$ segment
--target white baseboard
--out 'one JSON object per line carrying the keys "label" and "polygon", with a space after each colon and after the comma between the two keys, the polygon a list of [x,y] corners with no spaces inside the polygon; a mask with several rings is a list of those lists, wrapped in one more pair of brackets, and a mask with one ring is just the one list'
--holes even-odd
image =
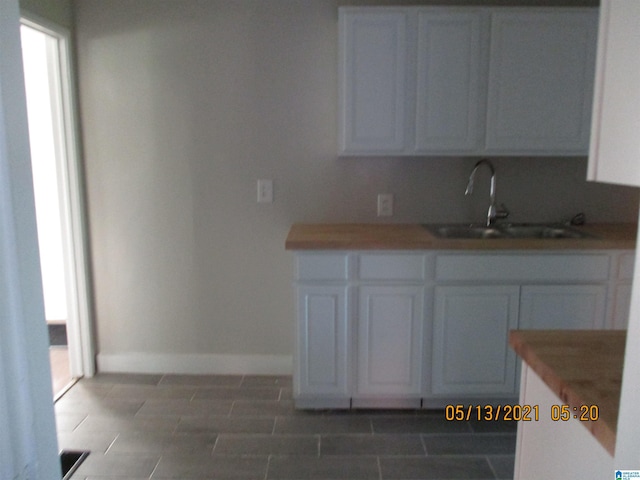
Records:
{"label": "white baseboard", "polygon": [[249,355],[217,354],[158,354],[136,353],[115,354],[99,353],[97,357],[98,372],[111,373],[181,374],[228,374],[243,375],[247,374],[256,375],[291,375],[293,368],[292,355]]}

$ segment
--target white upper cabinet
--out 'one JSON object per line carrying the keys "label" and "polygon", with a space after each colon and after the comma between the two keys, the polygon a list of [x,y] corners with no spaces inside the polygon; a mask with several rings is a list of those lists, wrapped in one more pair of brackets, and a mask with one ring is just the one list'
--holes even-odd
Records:
{"label": "white upper cabinet", "polygon": [[407,34],[408,12],[402,8],[351,12],[346,11],[340,17],[341,47],[340,51],[341,105],[341,152],[353,154],[372,152],[385,153],[401,153],[405,147],[405,115],[407,68]]}
{"label": "white upper cabinet", "polygon": [[483,58],[485,51],[487,29],[478,10],[466,11],[446,9],[419,10],[418,17],[417,65],[417,76],[415,126],[415,152],[473,152],[481,148],[483,139],[485,86],[482,81],[485,75]]}
{"label": "white upper cabinet", "polygon": [[488,151],[497,153],[546,154],[550,153],[584,155],[588,152],[593,89],[597,28],[597,13],[593,9],[517,10],[504,9],[492,12],[486,146]]}
{"label": "white upper cabinet", "polygon": [[585,155],[588,151],[597,27],[597,9],[565,8],[381,7],[342,7],[340,11],[340,155]]}
{"label": "white upper cabinet", "polygon": [[601,0],[597,64],[588,176],[589,180],[625,185],[640,186],[640,2],[636,0]]}

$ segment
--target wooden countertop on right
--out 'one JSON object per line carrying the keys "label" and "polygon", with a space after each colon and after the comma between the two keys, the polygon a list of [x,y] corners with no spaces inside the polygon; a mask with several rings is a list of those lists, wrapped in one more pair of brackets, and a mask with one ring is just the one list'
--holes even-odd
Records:
{"label": "wooden countertop on right", "polygon": [[585,422],[585,426],[612,456],[614,454],[626,336],[626,331],[618,330],[515,330],[510,332],[509,343],[516,352],[554,393],[566,404],[579,409],[583,405],[597,405],[599,409],[599,420],[594,422]]}

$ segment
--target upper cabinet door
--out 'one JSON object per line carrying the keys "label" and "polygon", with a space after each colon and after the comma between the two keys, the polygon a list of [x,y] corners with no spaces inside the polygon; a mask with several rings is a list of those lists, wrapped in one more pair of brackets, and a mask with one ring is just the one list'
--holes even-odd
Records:
{"label": "upper cabinet door", "polygon": [[487,29],[479,10],[426,9],[418,11],[417,71],[416,121],[415,130],[415,152],[458,151],[462,153],[477,151],[482,147],[484,131],[485,84],[482,80],[485,76]]}
{"label": "upper cabinet door", "polygon": [[597,11],[593,9],[528,9],[516,12],[501,8],[492,13],[486,149],[497,154],[502,152],[528,154],[587,154],[589,140],[597,29]]}
{"label": "upper cabinet door", "polygon": [[604,182],[625,185],[640,186],[640,2],[636,0],[601,0],[597,66],[589,163],[588,179]]}
{"label": "upper cabinet door", "polygon": [[340,152],[349,154],[370,153],[386,154],[401,153],[405,148],[406,120],[407,43],[408,11],[400,9],[382,9],[368,12],[341,10],[340,21],[340,83],[341,87]]}

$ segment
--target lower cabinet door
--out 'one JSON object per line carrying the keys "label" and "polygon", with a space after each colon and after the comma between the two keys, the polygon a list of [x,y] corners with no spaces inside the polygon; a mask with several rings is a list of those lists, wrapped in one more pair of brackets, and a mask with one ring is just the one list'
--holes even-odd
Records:
{"label": "lower cabinet door", "polygon": [[607,287],[603,285],[545,285],[543,286],[522,286],[519,329],[604,329]]}
{"label": "lower cabinet door", "polygon": [[342,408],[349,407],[350,397],[348,370],[348,342],[350,338],[348,330],[348,318],[347,287],[337,286],[299,286],[297,290],[298,298],[298,318],[297,345],[294,380],[294,394],[296,406],[303,408]]}
{"label": "lower cabinet door", "polygon": [[359,304],[357,332],[357,387],[353,405],[357,404],[356,397],[368,399],[372,404],[383,405],[386,398],[388,406],[392,406],[394,400],[401,403],[402,399],[415,400],[417,407],[420,402],[424,304],[424,286],[401,285],[399,286],[362,286],[359,290]]}
{"label": "lower cabinet door", "polygon": [[518,286],[437,286],[435,290],[435,303],[433,341],[432,392],[437,395],[515,395],[516,359],[515,354],[508,346],[508,330],[517,328],[520,290]]}

